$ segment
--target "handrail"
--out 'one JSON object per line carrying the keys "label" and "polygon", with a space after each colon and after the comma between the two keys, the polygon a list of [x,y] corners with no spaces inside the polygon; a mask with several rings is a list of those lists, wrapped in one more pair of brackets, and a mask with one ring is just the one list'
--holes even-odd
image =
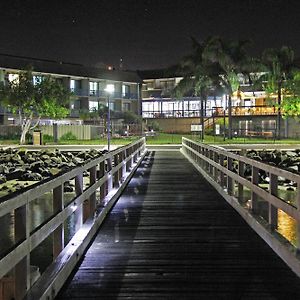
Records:
{"label": "handrail", "polygon": [[[300,250],[300,175],[296,174],[238,154],[233,153],[219,147],[199,143],[183,137],[182,140],[182,152],[217,190],[241,215],[248,223],[300,277],[300,261],[298,257]],[[278,209],[283,211],[288,215],[295,220],[298,239],[295,246],[290,243],[278,230]],[[296,183],[296,189],[295,204],[289,203],[278,197],[278,177],[282,177]],[[259,185],[259,176],[260,172],[266,172],[270,180],[268,190],[266,190]],[[267,203],[268,214],[263,216],[259,208],[259,198]],[[244,187],[248,187],[251,193],[251,198],[246,204],[243,199]],[[246,167],[251,168],[251,174],[250,178],[245,178],[244,172]]]}
{"label": "handrail", "polygon": [[[53,236],[53,256],[55,260],[68,247],[63,243],[64,229],[64,223],[68,217],[74,213],[75,215],[76,232],[79,232],[82,227],[85,223],[90,222],[92,227],[97,220],[96,213],[97,209],[96,196],[96,191],[100,189],[100,198],[107,203],[111,199],[115,199],[117,194],[124,186],[125,182],[133,172],[133,168],[136,162],[140,161],[145,151],[145,138],[142,138],[126,146],[119,148],[89,162],[82,166],[77,167],[64,174],[32,188],[19,195],[0,203],[0,217],[6,215],[7,213],[14,212],[15,218],[15,244],[13,248],[10,252],[0,259],[0,279],[9,272],[14,269],[16,290],[14,297],[18,300],[23,298],[25,294],[30,288],[30,252],[44,240],[52,234]],[[53,213],[50,219],[36,229],[31,229],[31,219],[29,207],[31,202],[49,192],[53,192]],[[64,183],[75,177],[75,184],[76,196],[64,207]],[[89,186],[83,191],[83,172],[89,172]]]}

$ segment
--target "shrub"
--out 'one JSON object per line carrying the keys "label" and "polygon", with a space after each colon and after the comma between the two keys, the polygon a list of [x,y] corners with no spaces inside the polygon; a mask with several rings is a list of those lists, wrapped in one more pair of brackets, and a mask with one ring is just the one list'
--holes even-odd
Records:
{"label": "shrub", "polygon": [[149,130],[160,131],[160,124],[156,121],[152,121],[148,123],[148,126]]}
{"label": "shrub", "polygon": [[75,136],[72,132],[68,132],[64,134],[60,137],[60,140],[64,141],[73,140],[77,140],[76,134]]}
{"label": "shrub", "polygon": [[51,135],[47,134],[43,134],[43,142],[45,143],[54,142],[54,137]]}

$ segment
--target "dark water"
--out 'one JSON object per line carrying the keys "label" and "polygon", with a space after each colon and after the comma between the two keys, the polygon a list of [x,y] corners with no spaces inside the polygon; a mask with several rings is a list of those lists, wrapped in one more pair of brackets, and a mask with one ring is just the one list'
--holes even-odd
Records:
{"label": "dark water", "polygon": [[[51,218],[53,214],[52,202],[53,192],[45,194],[41,197],[30,202],[31,224],[31,232]],[[0,258],[11,250],[14,246],[15,241],[14,232],[14,211],[0,218]],[[52,249],[52,234],[39,245],[31,252],[30,261],[31,264],[39,267],[41,274],[53,260]],[[73,213],[64,223],[64,232],[65,246],[75,234],[75,214]],[[75,192],[71,192],[67,193],[64,193],[64,206],[68,205],[75,196]],[[74,181],[70,183],[74,183]],[[85,184],[84,188],[86,188]]]}

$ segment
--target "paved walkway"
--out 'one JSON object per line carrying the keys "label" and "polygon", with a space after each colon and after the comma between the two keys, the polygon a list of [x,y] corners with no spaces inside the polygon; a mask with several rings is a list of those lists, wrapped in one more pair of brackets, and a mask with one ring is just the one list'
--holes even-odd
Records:
{"label": "paved walkway", "polygon": [[156,151],[150,152],[105,222],[77,270],[57,298],[61,299],[139,299],[300,299],[300,279],[293,273],[205,180],[179,152]]}

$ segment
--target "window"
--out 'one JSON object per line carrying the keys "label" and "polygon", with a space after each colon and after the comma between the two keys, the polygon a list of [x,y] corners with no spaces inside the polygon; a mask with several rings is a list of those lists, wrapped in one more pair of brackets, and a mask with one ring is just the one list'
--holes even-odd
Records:
{"label": "window", "polygon": [[35,85],[40,83],[42,79],[42,77],[40,76],[33,76],[33,84]]}
{"label": "window", "polygon": [[8,77],[9,82],[14,82],[12,81],[18,82],[19,76],[18,74],[9,74]]}
{"label": "window", "polygon": [[72,79],[70,81],[70,89],[73,93],[75,90],[75,81],[76,80]]}
{"label": "window", "polygon": [[98,109],[98,101],[89,101],[89,111],[97,111]]}
{"label": "window", "polygon": [[130,94],[130,86],[128,85],[124,85],[123,83],[122,88],[122,97],[125,98],[129,98]]}
{"label": "window", "polygon": [[97,89],[98,85],[97,82],[89,82],[89,91],[90,89],[89,93],[92,97],[93,96],[97,94]]}
{"label": "window", "polygon": [[123,111],[130,111],[130,103],[124,103],[123,106]]}

